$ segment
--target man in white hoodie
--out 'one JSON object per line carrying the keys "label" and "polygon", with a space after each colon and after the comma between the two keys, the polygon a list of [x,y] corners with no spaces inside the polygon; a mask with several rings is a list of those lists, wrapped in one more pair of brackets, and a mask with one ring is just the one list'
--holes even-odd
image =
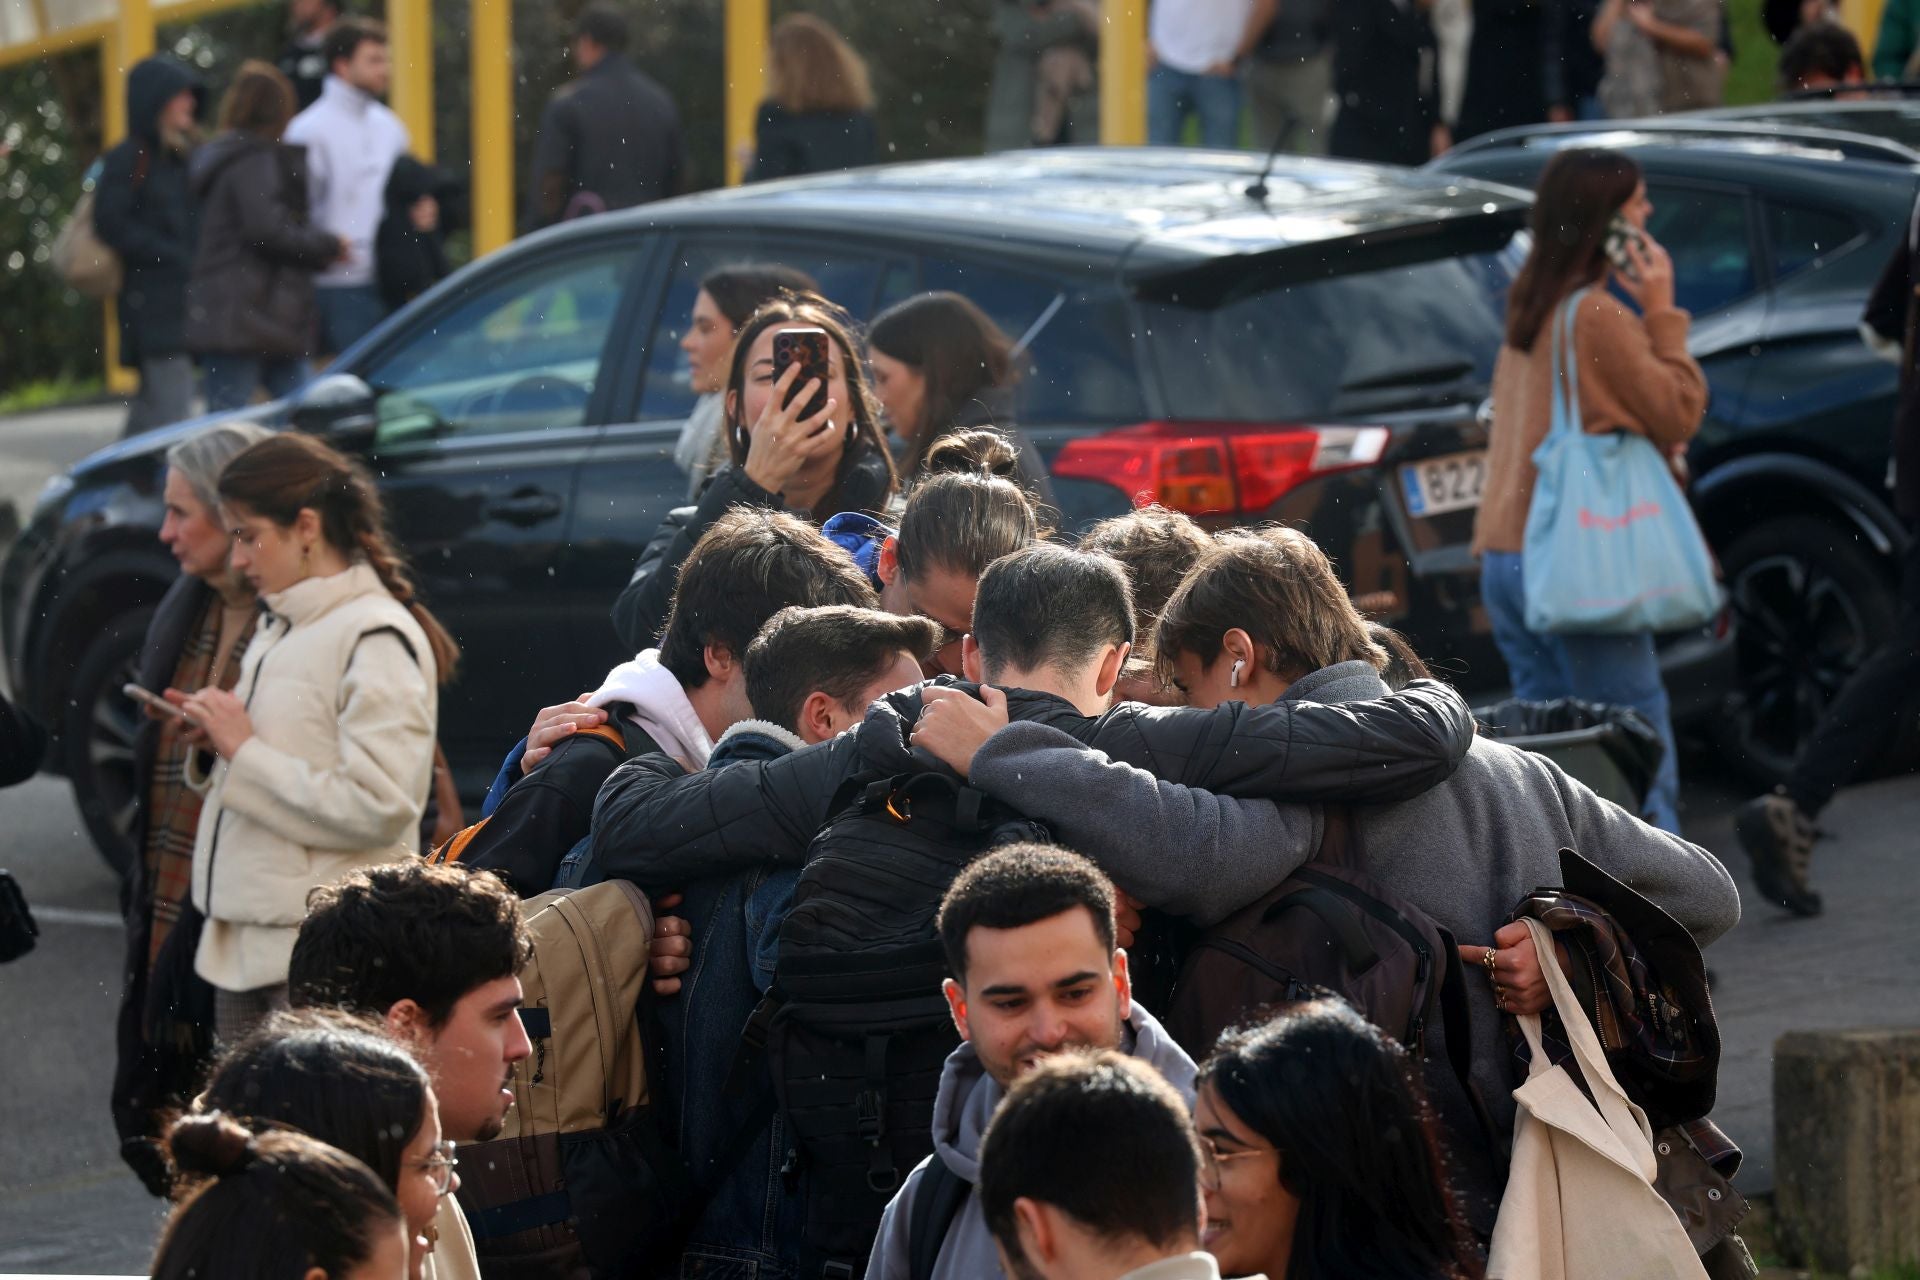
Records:
{"label": "man in white hoodie", "polygon": [[409,133],[396,114],[380,101],[390,87],[391,66],[385,26],[368,18],[348,17],[332,25],[321,48],[329,70],[318,100],[298,114],[287,127],[284,142],[305,148],[312,225],[347,242],[348,254],[320,274],[316,280],[322,352],[336,356],[376,326],[387,314],[376,280],[375,237],[385,210],[385,189],[395,161],[410,150]]}
{"label": "man in white hoodie", "polygon": [[868,1280],[906,1280],[917,1272],[913,1259],[932,1257],[931,1280],[973,1280],[1001,1276],[1000,1258],[977,1192],[981,1138],[1009,1086],[1050,1055],[1065,1049],[1111,1049],[1154,1067],[1191,1106],[1196,1066],[1147,1011],[1132,1002],[1126,953],[1117,947],[1114,889],[1092,861],[1062,849],[1024,843],[996,851],[973,862],[951,885],[940,907],[938,930],[952,974],[944,988],[963,1043],[947,1060],[932,1113],[935,1153],[915,1169],[885,1211],[866,1275]]}
{"label": "man in white hoodie", "polygon": [[524,897],[551,889],[565,856],[589,833],[595,799],[603,781],[627,758],[664,752],[688,771],[703,769],[715,743],[730,726],[754,716],[743,666],[748,646],[770,617],[788,606],[849,605],[876,608],[877,596],[850,557],[812,525],[783,513],[741,506],[726,514],[708,530],[683,565],[660,645],[613,669],[566,724],[573,726],[524,777],[512,754],[502,775],[516,779],[481,826],[455,838],[459,863],[496,872]]}

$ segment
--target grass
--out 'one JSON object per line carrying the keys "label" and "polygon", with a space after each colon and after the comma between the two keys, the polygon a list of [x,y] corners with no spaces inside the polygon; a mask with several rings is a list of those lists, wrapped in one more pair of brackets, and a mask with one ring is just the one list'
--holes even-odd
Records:
{"label": "grass", "polygon": [[[1756,1196],[1751,1199],[1751,1211],[1739,1228],[1739,1233],[1760,1267],[1760,1280],[1851,1280],[1845,1273],[1830,1273],[1791,1265],[1783,1260],[1775,1238],[1771,1196]],[[1863,1274],[1870,1280],[1920,1280],[1920,1263],[1877,1267]]]}
{"label": "grass", "polygon": [[0,415],[29,412],[92,399],[101,395],[104,389],[103,380],[97,376],[83,378],[63,377],[30,381],[0,393]]}
{"label": "grass", "polygon": [[1762,23],[1763,0],[1732,0],[1728,7],[1735,58],[1726,78],[1724,100],[1728,106],[1768,101],[1776,96],[1776,76],[1779,50]]}

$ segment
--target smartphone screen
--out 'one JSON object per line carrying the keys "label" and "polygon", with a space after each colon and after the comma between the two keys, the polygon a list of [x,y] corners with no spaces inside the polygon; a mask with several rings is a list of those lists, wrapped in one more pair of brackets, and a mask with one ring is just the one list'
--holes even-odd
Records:
{"label": "smartphone screen", "polygon": [[790,365],[799,364],[802,368],[788,394],[786,404],[791,404],[809,380],[818,379],[820,386],[801,411],[800,418],[810,418],[824,409],[828,397],[827,386],[830,374],[829,355],[829,336],[824,329],[817,327],[795,327],[775,331],[773,352],[774,375],[776,383]]}

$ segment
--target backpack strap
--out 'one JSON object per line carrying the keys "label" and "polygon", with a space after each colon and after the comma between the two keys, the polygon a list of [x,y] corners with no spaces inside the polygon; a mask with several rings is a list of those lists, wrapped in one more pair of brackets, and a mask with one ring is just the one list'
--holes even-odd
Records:
{"label": "backpack strap", "polygon": [[1499,1141],[1499,1132],[1483,1095],[1471,1076],[1472,1040],[1471,1013],[1465,990],[1466,982],[1454,935],[1444,927],[1436,926],[1443,942],[1442,975],[1437,991],[1449,1066],[1469,1102],[1491,1158],[1503,1177],[1510,1151]]}
{"label": "backpack strap", "polygon": [[908,1259],[910,1280],[931,1280],[938,1258],[953,1224],[974,1188],[951,1169],[937,1152],[929,1162],[915,1195],[908,1231]]}

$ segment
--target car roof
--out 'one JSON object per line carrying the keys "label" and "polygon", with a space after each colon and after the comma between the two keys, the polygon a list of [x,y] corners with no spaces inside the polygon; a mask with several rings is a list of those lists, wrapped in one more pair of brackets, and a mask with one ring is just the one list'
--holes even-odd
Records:
{"label": "car roof", "polygon": [[584,220],[579,232],[675,227],[744,226],[842,234],[985,251],[1001,258],[1037,258],[1059,267],[1121,273],[1132,282],[1192,280],[1232,261],[1265,260],[1343,241],[1405,237],[1458,224],[1493,221],[1510,228],[1520,225],[1529,198],[1523,192],[1442,173],[1284,156],[1273,164],[1264,202],[1247,195],[1264,167],[1260,154],[1179,148],[1102,148],[1067,148],[898,164],[764,183],[694,195]]}
{"label": "car roof", "polygon": [[1496,131],[1467,141],[1436,162],[1435,168],[1445,169],[1448,159],[1517,148],[1555,150],[1573,146],[1639,147],[1656,146],[1685,147],[1702,151],[1729,150],[1757,156],[1775,156],[1819,161],[1862,160],[1897,165],[1920,165],[1920,116],[1915,116],[1903,135],[1866,129],[1869,118],[1885,126],[1880,117],[1851,112],[1846,119],[1835,119],[1835,108],[1873,105],[1824,103],[1771,105],[1771,111],[1736,116],[1715,112],[1696,112],[1648,119],[1520,126]]}
{"label": "car roof", "polygon": [[1797,129],[1816,129],[1851,133],[1880,139],[1920,151],[1920,100],[1902,96],[1916,92],[1916,86],[1876,85],[1865,87],[1879,93],[1869,100],[1842,101],[1826,96],[1726,107],[1690,113],[1673,118],[1742,125],[1773,125]]}

